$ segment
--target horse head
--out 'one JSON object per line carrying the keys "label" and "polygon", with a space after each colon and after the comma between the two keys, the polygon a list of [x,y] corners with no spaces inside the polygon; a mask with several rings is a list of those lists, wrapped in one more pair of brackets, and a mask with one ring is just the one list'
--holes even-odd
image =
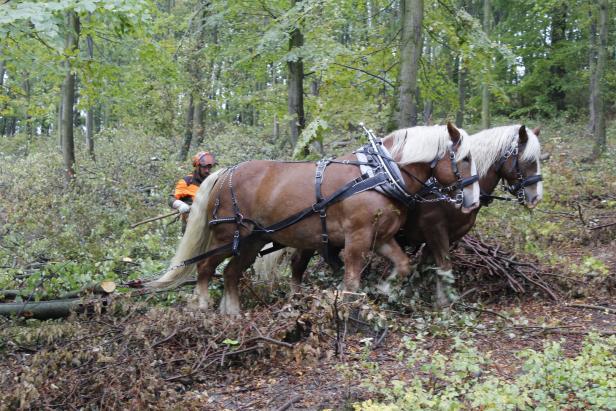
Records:
{"label": "horse head", "polygon": [[523,125],[519,127],[517,142],[511,148],[506,159],[500,168],[499,173],[500,177],[506,182],[506,189],[513,195],[517,196],[519,202],[532,210],[542,198],[543,194],[543,189],[542,180],[540,172],[540,146],[538,138],[540,129],[529,130]]}
{"label": "horse head", "polygon": [[437,160],[433,168],[433,176],[444,187],[446,192],[453,193],[458,197],[458,201],[455,202],[456,206],[460,208],[463,213],[469,213],[479,206],[480,192],[478,181],[476,166],[472,158],[470,148],[468,134],[462,129],[458,129],[451,122],[447,122],[447,131],[450,141],[447,145],[447,153]]}

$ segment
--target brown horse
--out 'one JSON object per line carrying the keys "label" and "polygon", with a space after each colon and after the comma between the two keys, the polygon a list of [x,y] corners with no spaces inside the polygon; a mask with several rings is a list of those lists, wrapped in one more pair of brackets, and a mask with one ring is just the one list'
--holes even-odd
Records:
{"label": "brown horse", "polygon": [[[492,128],[470,136],[470,140],[472,156],[476,163],[482,195],[482,199],[488,199],[501,180],[505,182],[511,193],[517,197],[520,203],[531,209],[535,207],[543,197],[543,187],[540,177],[540,144],[538,139],[539,129],[528,130],[523,124]],[[435,276],[436,287],[435,304],[439,307],[443,307],[451,303],[445,285],[453,282],[452,264],[449,255],[450,245],[468,233],[475,223],[480,207],[467,214],[463,214],[443,203],[430,208],[424,204],[419,204],[417,210],[410,214],[403,229],[408,245],[416,246],[425,243],[420,260],[420,265],[433,259],[436,265]],[[482,200],[482,206],[490,202]]]}
{"label": "brown horse", "polygon": [[[315,165],[311,163],[295,163],[257,160],[245,162],[233,168],[221,170],[204,181],[197,195],[189,217],[187,229],[168,272],[160,278],[150,283],[150,287],[163,288],[178,284],[194,271],[194,266],[177,264],[203,251],[210,251],[229,244],[234,246],[206,258],[199,266],[196,291],[200,308],[207,309],[209,305],[208,283],[218,265],[226,258],[232,257],[224,270],[224,292],[220,307],[221,313],[238,314],[240,310],[238,283],[243,271],[252,264],[263,245],[270,241],[300,249],[319,249],[323,242],[322,222],[318,213],[312,211],[300,220],[277,231],[267,229],[297,213],[315,207]],[[394,275],[407,276],[411,270],[408,258],[393,238],[405,220],[406,212],[405,205],[371,188],[328,205],[326,222],[329,241],[332,247],[344,248],[344,289],[352,293],[359,288],[364,259],[373,249],[394,263]],[[384,139],[383,143],[402,172],[403,183],[408,193],[416,193],[431,176],[444,186],[449,186],[471,176],[473,166],[466,133],[449,124],[447,126],[419,127],[398,131]],[[362,178],[353,153],[338,159],[324,170],[321,189],[323,197],[327,198],[352,181],[358,181]],[[464,187],[463,209],[468,213],[478,206],[478,183]]]}
{"label": "brown horse", "polygon": [[[520,203],[529,208],[534,208],[544,195],[540,174],[540,144],[538,139],[539,129],[529,131],[523,124],[489,129],[470,136],[469,140],[472,157],[477,166],[482,196],[482,205],[489,203],[490,195],[501,180],[505,182],[511,194],[515,195]],[[408,217],[402,230],[403,236],[396,236],[400,243],[417,247],[425,243],[419,266],[433,259],[436,264],[436,305],[442,307],[450,303],[445,284],[453,281],[452,267],[449,255],[450,245],[464,236],[474,226],[479,207],[470,213],[464,213],[444,202],[436,203],[418,203],[416,207],[409,210]],[[298,250],[293,254],[291,263],[293,284],[299,284],[309,261],[314,254],[314,250]]]}

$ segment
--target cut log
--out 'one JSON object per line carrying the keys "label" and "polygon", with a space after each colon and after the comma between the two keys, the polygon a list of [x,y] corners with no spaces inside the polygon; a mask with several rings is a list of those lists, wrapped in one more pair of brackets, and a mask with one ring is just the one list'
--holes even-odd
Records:
{"label": "cut log", "polygon": [[94,283],[86,286],[79,290],[75,291],[68,292],[60,295],[59,299],[69,299],[78,297],[83,296],[89,294],[104,295],[113,293],[116,288],[116,283],[110,280],[106,280],[98,283]]}
{"label": "cut log", "polygon": [[[65,293],[60,295],[57,299],[64,300],[81,297],[91,294],[100,295],[105,295],[113,293],[117,287],[115,282],[108,280],[97,283],[92,283],[78,290]],[[20,297],[23,299],[31,299],[32,291],[24,290],[0,290],[0,300],[5,299],[13,299]],[[50,300],[49,294],[45,293],[37,296],[41,300]]]}
{"label": "cut log", "polygon": [[16,316],[28,318],[33,318],[42,320],[59,318],[63,318],[69,316],[71,312],[79,313],[83,313],[94,308],[98,303],[103,307],[109,306],[110,300],[106,298],[95,299],[86,301],[78,297],[73,299],[69,299],[20,303],[10,303],[0,304],[0,315],[5,316]]}

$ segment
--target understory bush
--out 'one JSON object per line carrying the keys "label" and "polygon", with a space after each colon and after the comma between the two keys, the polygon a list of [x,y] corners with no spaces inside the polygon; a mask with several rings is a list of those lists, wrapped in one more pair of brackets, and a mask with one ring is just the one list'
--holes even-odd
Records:
{"label": "understory bush", "polygon": [[[91,159],[81,146],[77,145],[76,180],[70,184],[65,183],[61,151],[49,148],[56,142],[42,136],[32,137],[27,144],[15,145],[12,140],[23,142],[27,138],[21,135],[0,141],[0,289],[24,289],[33,298],[56,296],[103,279],[123,280],[154,275],[165,267],[173,254],[180,234],[180,224],[169,218],[131,229],[130,224],[170,212],[166,201],[177,180],[193,170],[189,160],[177,162],[177,148],[180,142],[166,137],[148,135],[141,132],[109,129],[95,136],[96,160]],[[242,126],[221,126],[200,149],[212,150],[216,153],[221,165],[226,166],[251,158],[277,158],[279,148],[272,144],[263,144],[252,129]]]}
{"label": "understory bush", "polygon": [[383,402],[370,400],[354,405],[355,411],[412,410],[430,409],[447,410],[470,409],[501,410],[616,409],[616,336],[606,338],[591,334],[585,341],[579,354],[571,359],[565,356],[560,342],[547,342],[541,352],[528,349],[521,351],[517,354],[524,362],[520,372],[511,380],[494,375],[490,368],[492,361],[489,354],[483,353],[469,343],[458,339],[454,344],[453,353],[446,355],[420,348],[417,342],[409,339],[405,340],[405,350],[400,356],[416,374],[412,379],[405,381],[392,381],[390,385],[378,390]]}

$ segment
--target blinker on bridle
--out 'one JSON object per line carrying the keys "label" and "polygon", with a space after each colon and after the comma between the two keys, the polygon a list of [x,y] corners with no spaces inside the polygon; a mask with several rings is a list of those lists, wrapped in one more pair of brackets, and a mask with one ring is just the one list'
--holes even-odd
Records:
{"label": "blinker on bridle", "polygon": [[507,184],[503,178],[502,185],[504,190],[517,198],[518,203],[523,205],[526,204],[526,197],[524,192],[524,188],[538,183],[543,180],[541,174],[536,174],[525,178],[519,166],[519,145],[515,144],[507,153],[503,155],[495,167],[497,174],[509,157],[512,157],[513,165],[516,175],[517,182],[512,185]]}
{"label": "blinker on bridle", "polygon": [[[445,187],[432,175],[425,183],[412,174],[400,167],[400,170],[418,182],[424,187],[416,193],[409,193],[404,186],[404,183],[393,176],[384,159],[392,161],[394,160],[383,154],[382,148],[382,140],[378,139],[373,133],[362,124],[360,124],[364,131],[368,137],[370,144],[375,152],[382,167],[388,176],[393,186],[405,197],[415,202],[432,202],[443,201],[452,203],[457,206],[463,204],[463,188],[479,180],[478,175],[470,176],[464,179],[459,172],[455,158],[455,152],[460,142],[460,140],[447,149],[449,153],[452,166],[452,171],[457,181]],[[438,155],[430,164],[432,171],[438,162],[444,157]],[[427,199],[423,197],[427,195],[436,195],[435,199]],[[449,197],[454,190],[459,190],[453,198]]]}

